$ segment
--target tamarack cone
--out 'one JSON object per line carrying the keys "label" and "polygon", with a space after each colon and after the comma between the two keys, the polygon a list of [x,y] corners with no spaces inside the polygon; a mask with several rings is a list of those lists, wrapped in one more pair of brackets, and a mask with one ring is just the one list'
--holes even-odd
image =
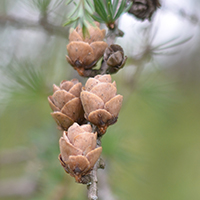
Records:
{"label": "tamarack cone", "polygon": [[92,133],[92,128],[90,124],[80,126],[76,123],[74,123],[68,130],[63,132],[63,136],[61,137],[59,141],[60,151],[59,159],[61,164],[67,173],[68,173],[73,177],[75,177],[75,180],[80,183],[82,182],[82,177],[90,173],[90,172],[99,158],[101,154],[102,150],[102,147],[100,147],[96,148],[97,133]]}
{"label": "tamarack cone", "polygon": [[60,87],[59,87],[54,84],[53,87],[53,95],[48,97],[48,101],[50,106],[53,111],[51,114],[54,119],[58,125],[62,130],[67,130],[74,122],[78,122],[80,125],[84,120],[84,113],[80,98],[80,94],[82,86],[82,82],[81,84],[77,79],[72,79],[71,81],[67,81],[65,80],[60,83]]}
{"label": "tamarack cone", "polygon": [[94,67],[97,62],[103,55],[105,50],[108,45],[107,43],[103,41],[103,40],[105,36],[105,29],[100,30],[102,29],[99,28],[100,24],[98,22],[94,22],[96,26],[89,25],[88,28],[88,35],[84,36],[82,30],[79,26],[72,30],[69,36],[69,43],[67,46],[68,55],[66,57],[67,61],[78,71],[79,75],[83,76],[83,71],[91,68]]}
{"label": "tamarack cone", "polygon": [[80,95],[80,96],[85,114],[85,118],[99,128],[99,135],[104,134],[108,126],[115,123],[117,121],[118,115],[122,105],[123,97],[122,95],[117,95],[117,91],[116,84],[115,82],[112,83],[111,75],[107,74],[105,75],[98,75],[93,78],[89,78],[86,83]]}

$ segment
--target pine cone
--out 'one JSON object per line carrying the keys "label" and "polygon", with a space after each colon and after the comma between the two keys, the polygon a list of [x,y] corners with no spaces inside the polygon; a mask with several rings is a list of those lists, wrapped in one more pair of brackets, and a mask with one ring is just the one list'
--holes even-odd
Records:
{"label": "pine cone", "polygon": [[160,7],[161,5],[159,1],[160,0],[129,0],[129,2],[133,2],[133,4],[128,12],[134,15],[138,18],[142,20],[149,19],[150,21],[153,14],[156,10],[156,9]]}
{"label": "pine cone", "polygon": [[103,41],[103,40],[105,36],[105,29],[101,30],[99,27],[99,23],[96,22],[96,27],[95,27],[91,25],[88,27],[89,34],[90,36],[83,37],[82,29],[79,26],[69,34],[69,43],[67,46],[68,56],[66,56],[67,60],[79,73],[82,77],[84,69],[91,69],[103,55],[104,52],[107,46],[108,46],[106,42]]}
{"label": "pine cone", "polygon": [[63,133],[63,137],[60,138],[59,142],[60,148],[60,152],[59,159],[62,166],[64,167],[65,171],[75,178],[77,182],[82,183],[81,178],[89,173],[99,158],[102,151],[102,147],[95,148],[96,146],[97,133],[92,133],[92,128],[89,124],[80,126],[76,123],[74,123],[68,130],[68,132],[64,131]]}
{"label": "pine cone", "polygon": [[123,97],[122,95],[116,95],[117,90],[116,88],[116,84],[114,81],[112,84],[111,76],[109,75],[98,75],[93,78],[89,78],[86,83],[80,96],[85,113],[85,118],[92,123],[99,127],[100,133],[98,134],[104,134],[108,126],[115,123],[117,121],[118,115],[122,105]]}
{"label": "pine cone", "polygon": [[51,113],[52,116],[56,122],[63,130],[67,130],[74,122],[82,123],[84,116],[83,118],[84,113],[80,99],[80,94],[82,86],[82,84],[76,79],[72,79],[71,81],[67,81],[65,80],[61,82],[60,87],[59,87],[54,84],[53,87],[53,95],[48,97],[48,99],[50,106],[53,111],[53,113]]}
{"label": "pine cone", "polygon": [[104,61],[106,61],[106,64],[109,66],[107,71],[111,74],[115,73],[124,66],[127,58],[126,55],[124,58],[124,53],[123,49],[120,45],[114,44],[113,44],[106,48],[106,49],[104,53]]}

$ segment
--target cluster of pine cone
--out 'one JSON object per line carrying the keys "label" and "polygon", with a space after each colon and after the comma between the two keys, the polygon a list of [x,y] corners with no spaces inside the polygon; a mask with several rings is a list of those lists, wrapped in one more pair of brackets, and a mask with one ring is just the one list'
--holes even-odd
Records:
{"label": "cluster of pine cone", "polygon": [[[121,108],[123,99],[122,95],[118,95],[115,80],[113,83],[110,74],[105,74],[103,75],[97,75],[88,79],[84,87],[77,79],[73,79],[70,81],[65,80],[60,83],[60,86],[53,85],[53,95],[48,97],[49,104],[53,112],[51,114],[59,127],[63,132],[63,136],[59,139],[60,151],[59,160],[65,171],[75,178],[77,182],[81,183],[84,176],[90,173],[101,154],[103,148],[97,146],[97,137],[101,137],[106,131],[107,127],[113,124],[117,121],[118,115]],[[110,70],[116,71],[124,65],[126,58],[124,57],[123,50],[119,45],[112,45],[108,47],[107,43],[103,41],[105,34],[105,30],[100,30],[98,22],[95,26],[89,26],[89,36],[84,37],[81,29],[78,27],[71,32],[69,36],[69,43],[67,46],[68,53],[67,60],[79,73],[82,76],[85,70],[92,69],[96,64],[100,58],[104,57],[104,61]]]}
{"label": "cluster of pine cone", "polygon": [[[76,182],[83,183],[83,178],[90,173],[100,156],[102,151],[102,147],[97,145],[97,139],[103,135],[106,131],[108,126],[114,124],[117,120],[119,112],[121,108],[123,99],[122,95],[117,95],[116,83],[112,81],[110,74],[115,73],[124,66],[127,58],[124,54],[123,50],[119,45],[113,44],[109,46],[104,40],[106,31],[99,28],[99,23],[96,22],[92,25],[88,25],[88,32],[85,34],[79,25],[76,29],[72,29],[69,35],[69,43],[67,46],[68,56],[66,56],[67,60],[74,69],[78,72],[80,76],[89,77],[84,87],[77,79],[73,79],[70,81],[65,80],[60,83],[60,86],[53,85],[53,95],[48,97],[48,99],[50,106],[53,111],[51,114],[61,130],[63,131],[63,136],[59,139],[60,151],[59,160],[65,171],[75,178]],[[143,20],[148,19],[150,20],[153,14],[160,5],[159,0],[128,0],[127,3],[132,2],[132,6],[128,12],[134,15],[139,19]],[[97,71],[95,68],[98,62],[102,57],[102,60],[99,68]]]}

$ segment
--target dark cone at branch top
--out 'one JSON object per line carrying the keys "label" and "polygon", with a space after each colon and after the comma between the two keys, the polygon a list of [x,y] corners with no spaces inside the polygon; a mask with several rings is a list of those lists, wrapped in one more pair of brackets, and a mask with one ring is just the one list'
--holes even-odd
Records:
{"label": "dark cone at branch top", "polygon": [[96,26],[89,25],[88,28],[89,35],[83,36],[82,30],[79,26],[70,33],[69,38],[69,43],[67,46],[68,56],[66,56],[68,62],[78,71],[79,75],[84,76],[84,70],[90,69],[95,66],[98,60],[102,57],[105,50],[108,45],[107,43],[103,41],[103,40],[105,36],[105,29],[100,30],[99,25],[99,23],[95,22]]}
{"label": "dark cone at branch top", "polygon": [[99,135],[103,135],[105,133],[108,126],[115,123],[117,121],[118,115],[122,105],[123,97],[122,95],[117,95],[117,92],[116,83],[111,81],[111,76],[108,74],[104,75],[98,75],[93,78],[89,78],[86,83],[85,86],[82,91],[80,96],[85,113],[85,118],[92,123],[98,127],[98,133]]}
{"label": "dark cone at branch top", "polygon": [[51,114],[54,119],[58,125],[62,130],[67,130],[74,122],[78,122],[80,125],[84,120],[84,113],[80,98],[80,94],[82,86],[82,84],[76,79],[72,79],[71,81],[67,81],[65,80],[60,83],[60,87],[59,87],[54,84],[53,87],[53,95],[48,97],[49,104],[51,108],[53,111]]}
{"label": "dark cone at branch top", "polygon": [[111,74],[115,73],[124,66],[127,58],[128,57],[124,56],[124,52],[122,47],[116,44],[113,44],[106,48],[106,49],[104,53],[104,60],[109,67],[108,66],[107,72]]}
{"label": "dark cone at branch top", "polygon": [[60,151],[59,159],[61,164],[67,173],[68,173],[73,177],[75,177],[76,181],[80,183],[84,183],[82,178],[90,172],[100,156],[102,151],[102,147],[100,147],[96,148],[97,133],[92,133],[92,128],[90,124],[80,126],[76,123],[74,123],[68,130],[68,132],[64,131],[63,133],[63,137],[61,137],[59,141]]}
{"label": "dark cone at branch top", "polygon": [[133,3],[129,11],[128,12],[134,15],[139,19],[143,20],[147,19],[151,20],[151,18],[153,14],[161,5],[159,1],[160,0],[130,0],[128,1]]}

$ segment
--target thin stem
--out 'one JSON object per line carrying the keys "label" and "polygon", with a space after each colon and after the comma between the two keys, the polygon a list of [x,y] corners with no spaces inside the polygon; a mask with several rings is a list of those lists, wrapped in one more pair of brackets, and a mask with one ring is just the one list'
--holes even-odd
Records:
{"label": "thin stem", "polygon": [[[91,170],[90,177],[90,182],[87,187],[88,191],[88,200],[97,200],[98,198],[98,183],[97,170],[100,168],[104,169],[105,165],[101,158],[99,158],[97,162],[95,164],[92,171]],[[98,137],[97,140],[97,144],[96,146],[97,148],[101,146],[101,137]],[[93,132],[96,132],[97,128],[96,126],[93,126]]]}
{"label": "thin stem", "polygon": [[97,200],[98,198],[98,183],[97,172],[99,163],[99,159],[94,166],[94,167],[90,174],[91,182],[89,183],[87,189],[88,187],[88,200]]}

